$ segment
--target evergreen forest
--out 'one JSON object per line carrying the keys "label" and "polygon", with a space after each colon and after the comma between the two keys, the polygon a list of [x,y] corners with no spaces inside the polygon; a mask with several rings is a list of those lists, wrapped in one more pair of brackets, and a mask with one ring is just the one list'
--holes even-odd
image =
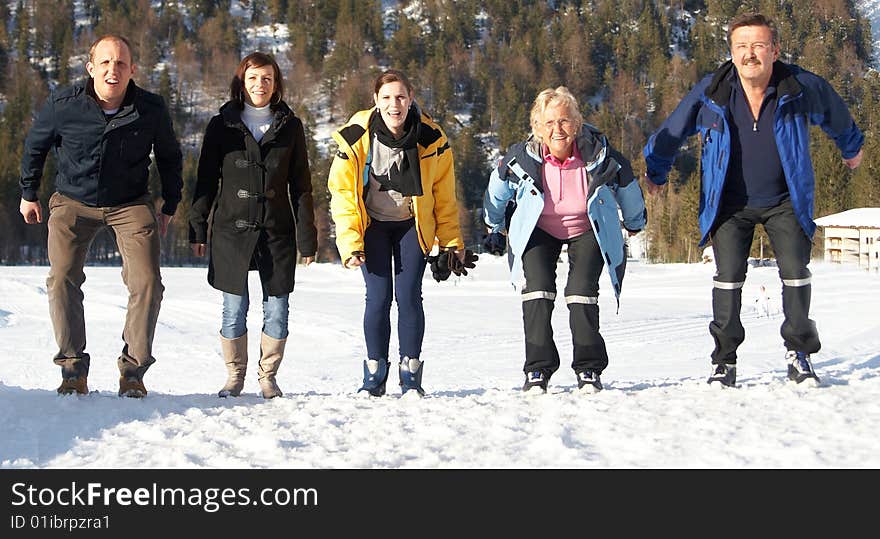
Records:
{"label": "evergreen forest", "polygon": [[[184,153],[184,195],[168,235],[162,240],[164,265],[201,264],[189,254],[186,217],[194,185],[201,137],[208,120],[227,98],[230,77],[242,57],[256,49],[275,54],[284,71],[286,99],[306,125],[319,231],[319,261],[338,261],[328,209],[327,174],[333,153],[328,135],[357,110],[372,107],[372,79],[386,67],[404,69],[416,87],[416,100],[448,133],[454,153],[463,227],[468,245],[478,251],[483,232],[480,204],[492,163],[505,148],[529,133],[528,113],[535,95],[544,88],[565,85],[577,96],[586,121],[599,127],[632,163],[638,176],[645,172],[641,151],[648,137],[699,79],[730,57],[726,39],[727,21],[742,11],[757,10],[775,19],[781,32],[782,60],[797,64],[828,79],[847,102],[866,139],[862,167],[849,171],[834,144],[816,127],[811,143],[816,177],[815,215],[821,216],[851,208],[880,205],[880,74],[874,68],[870,22],[858,12],[854,0],[553,0],[3,0],[0,7],[0,141],[0,264],[46,264],[46,225],[25,225],[19,213],[19,167],[24,140],[35,112],[52,89],[85,76],[88,45],[99,35],[119,32],[133,42],[138,85],[166,97]],[[699,260],[697,216],[699,201],[699,140],[694,136],[678,158],[670,178],[672,185],[657,197],[648,197],[647,257],[653,262],[691,262]],[[109,231],[97,237],[90,255],[90,263],[119,263],[114,241]],[[54,163],[48,159],[39,196],[44,206],[54,187]],[[769,243],[760,228],[753,247],[768,256]],[[154,169],[150,175],[158,197],[158,177]]]}

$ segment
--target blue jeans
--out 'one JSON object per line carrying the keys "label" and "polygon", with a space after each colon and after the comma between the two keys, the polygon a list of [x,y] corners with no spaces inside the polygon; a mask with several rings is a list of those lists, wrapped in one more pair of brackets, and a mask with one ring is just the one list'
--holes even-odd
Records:
{"label": "blue jeans", "polygon": [[426,265],[426,259],[418,240],[414,219],[400,222],[372,221],[364,236],[366,263],[361,266],[366,286],[366,296],[363,326],[369,359],[388,359],[391,328],[390,323],[391,300],[396,298],[398,309],[398,326],[399,352],[401,357],[419,358],[425,330],[425,319],[422,297],[422,280]]}
{"label": "blue jeans", "polygon": [[[223,292],[222,326],[220,332],[223,337],[229,339],[235,339],[247,333],[246,319],[249,306],[249,299],[247,282],[245,282],[244,292],[241,296],[229,293]],[[278,296],[270,296],[264,295],[263,306],[263,325],[262,332],[275,339],[285,339],[288,334],[289,294]]]}

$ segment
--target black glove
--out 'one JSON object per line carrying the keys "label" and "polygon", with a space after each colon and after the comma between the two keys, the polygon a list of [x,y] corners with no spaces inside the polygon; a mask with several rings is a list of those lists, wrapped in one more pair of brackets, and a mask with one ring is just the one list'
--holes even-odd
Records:
{"label": "black glove", "polygon": [[435,256],[428,256],[427,259],[433,278],[438,282],[448,279],[451,273],[449,265],[449,251],[443,251]]}
{"label": "black glove", "polygon": [[451,270],[456,276],[467,275],[467,268],[475,268],[475,263],[479,257],[474,253],[471,250],[465,249],[464,261],[459,260],[454,251],[446,251],[448,254],[448,263]]}
{"label": "black glove", "polygon": [[484,236],[482,244],[485,251],[493,255],[498,256],[503,255],[506,249],[506,239],[502,233],[494,232]]}

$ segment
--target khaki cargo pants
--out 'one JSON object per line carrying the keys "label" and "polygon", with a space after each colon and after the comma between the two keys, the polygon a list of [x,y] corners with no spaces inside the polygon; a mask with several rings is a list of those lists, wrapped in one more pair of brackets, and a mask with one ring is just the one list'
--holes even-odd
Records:
{"label": "khaki cargo pants", "polygon": [[47,280],[47,291],[51,318],[59,350],[54,361],[62,367],[62,377],[72,378],[88,374],[90,358],[85,352],[86,340],[82,286],[85,280],[84,265],[87,253],[96,234],[107,225],[113,229],[123,265],[122,278],[130,293],[122,337],[124,344],[118,364],[122,376],[141,378],[147,369],[155,360],[152,355],[152,343],[164,288],[161,282],[159,263],[160,247],[158,227],[148,195],[125,205],[110,207],[91,207],[56,192],[49,200],[48,247],[50,270]]}

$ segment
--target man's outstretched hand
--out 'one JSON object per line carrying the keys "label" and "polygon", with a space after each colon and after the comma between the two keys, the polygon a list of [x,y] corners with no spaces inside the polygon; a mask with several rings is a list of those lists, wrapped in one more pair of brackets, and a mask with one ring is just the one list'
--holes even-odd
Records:
{"label": "man's outstretched hand", "polygon": [[857,168],[860,164],[863,158],[863,151],[860,149],[858,153],[854,156],[848,159],[842,159],[848,168],[853,169]]}

